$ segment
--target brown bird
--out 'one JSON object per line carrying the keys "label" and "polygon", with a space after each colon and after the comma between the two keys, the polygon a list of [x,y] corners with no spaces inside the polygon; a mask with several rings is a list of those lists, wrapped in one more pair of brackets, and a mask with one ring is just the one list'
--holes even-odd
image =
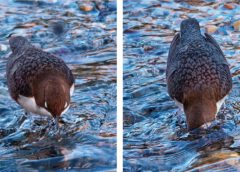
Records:
{"label": "brown bird", "polygon": [[199,127],[205,123],[212,121],[214,119],[226,97],[232,88],[232,81],[228,64],[221,49],[214,38],[208,34],[201,35],[199,23],[196,19],[192,18],[182,21],[180,31],[174,38],[171,44],[168,57],[166,74],[168,91],[170,97],[176,101],[183,109],[186,115],[188,129],[191,130]]}
{"label": "brown bird", "polygon": [[11,37],[9,41],[12,52],[8,59],[7,68],[7,82],[9,91],[12,98],[26,110],[26,112],[31,112],[35,114],[44,115],[49,115],[54,117],[56,124],[58,128],[58,120],[60,116],[68,110],[70,103],[70,97],[73,93],[74,89],[74,78],[72,73],[63,60],[49,53],[37,48],[30,44],[26,38],[19,36],[15,37]]}

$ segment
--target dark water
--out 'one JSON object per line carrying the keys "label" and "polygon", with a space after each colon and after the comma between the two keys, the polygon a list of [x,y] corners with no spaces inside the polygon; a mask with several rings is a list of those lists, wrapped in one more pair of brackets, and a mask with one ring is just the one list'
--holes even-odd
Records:
{"label": "dark water", "polygon": [[[233,24],[240,19],[240,8],[239,1],[232,1],[231,7],[220,1],[205,0],[197,1],[179,1],[165,0],[161,1],[155,0],[143,0],[135,1],[125,0],[124,3],[124,171],[200,171],[240,171],[240,80],[240,31],[234,30]],[[191,134],[187,132],[185,118],[184,114],[177,115],[178,108],[167,94],[165,73],[168,50],[173,37],[179,29],[181,21],[189,17],[198,18],[203,32],[211,25],[210,31],[216,30],[212,35],[219,43],[230,64],[233,77],[233,89],[226,101],[226,105],[221,110],[217,118],[207,130],[198,130]]]}
{"label": "dark water", "polygon": [[[112,1],[105,1],[45,0],[36,1],[26,0],[0,0],[0,23],[1,27],[0,38],[0,147],[0,171],[46,171],[50,170],[89,171],[115,171],[116,165],[116,50],[116,2]],[[5,69],[7,58],[10,52],[8,41],[8,37],[12,34],[25,36],[35,45],[64,59],[68,66],[72,69],[76,79],[76,88],[72,100],[71,106],[68,112],[62,116],[61,123],[61,138],[57,139],[51,135],[51,128],[47,128],[47,119],[33,114],[29,119],[24,116],[24,110],[11,99],[8,93],[6,84]]]}

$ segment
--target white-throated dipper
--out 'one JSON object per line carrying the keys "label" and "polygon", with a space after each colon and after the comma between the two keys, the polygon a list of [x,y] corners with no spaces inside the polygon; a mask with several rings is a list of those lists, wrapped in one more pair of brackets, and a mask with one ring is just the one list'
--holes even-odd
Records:
{"label": "white-throated dipper", "polygon": [[212,36],[206,33],[203,37],[200,31],[200,27],[198,22],[196,19],[190,18],[182,21],[180,31],[173,39],[170,48],[168,56],[166,73],[168,92],[171,98],[181,105],[186,115],[188,130],[192,130],[199,127],[205,123],[210,122],[214,120],[226,96],[230,91],[232,87],[232,81],[229,66],[220,47]]}
{"label": "white-throated dipper", "polygon": [[9,42],[12,53],[8,58],[7,69],[7,82],[9,91],[12,98],[26,110],[26,112],[31,112],[35,114],[44,115],[49,115],[54,117],[56,124],[58,128],[58,120],[60,116],[68,110],[70,103],[70,97],[73,93],[74,89],[74,79],[73,75],[71,71],[68,67],[63,60],[30,44],[26,38],[19,36],[9,38]]}

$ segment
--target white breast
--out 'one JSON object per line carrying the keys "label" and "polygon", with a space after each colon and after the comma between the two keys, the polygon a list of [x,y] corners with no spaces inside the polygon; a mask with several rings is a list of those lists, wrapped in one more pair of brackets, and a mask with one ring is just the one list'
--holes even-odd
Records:
{"label": "white breast", "polygon": [[216,103],[217,109],[217,113],[218,113],[222,105],[227,97],[226,95],[225,97],[220,100]]}
{"label": "white breast", "polygon": [[[226,95],[225,97],[220,100],[216,103],[217,109],[216,115],[218,113],[222,105],[227,97]],[[184,111],[183,106],[183,104],[179,102],[175,99],[174,100],[175,102],[178,107],[183,111]]]}
{"label": "white breast", "polygon": [[183,104],[178,101],[175,99],[174,100],[175,102],[178,107],[183,111],[184,111]]}
{"label": "white breast", "polygon": [[70,106],[71,105],[68,105],[61,114],[61,115],[65,113],[66,113]]}
{"label": "white breast", "polygon": [[75,88],[74,84],[74,82],[70,88],[70,96],[72,96],[74,91],[74,86]]}
{"label": "white breast", "polygon": [[[30,112],[35,114],[46,115],[51,116],[51,114],[48,110],[43,107],[41,107],[37,105],[34,97],[27,97],[20,95],[19,94],[18,103],[28,112]],[[70,96],[72,96],[74,91],[74,84],[73,84],[70,89]],[[69,104],[65,109],[61,114],[62,114],[66,113],[70,106]],[[45,101],[45,105],[47,108],[47,104]]]}
{"label": "white breast", "polygon": [[30,112],[36,114],[51,116],[51,113],[46,109],[42,107],[40,107],[37,105],[34,97],[24,97],[26,96],[19,95],[18,102],[27,112]]}

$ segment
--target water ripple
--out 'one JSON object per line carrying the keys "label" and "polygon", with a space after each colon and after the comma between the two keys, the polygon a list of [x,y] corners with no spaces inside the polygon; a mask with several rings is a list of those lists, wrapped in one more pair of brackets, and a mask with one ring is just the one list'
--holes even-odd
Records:
{"label": "water ripple", "polygon": [[[136,2],[125,0],[124,5],[124,99],[124,171],[235,171],[239,170],[239,123],[240,101],[239,97],[240,93],[239,71],[240,67],[239,59],[240,53],[239,42],[240,36],[239,31],[235,30],[234,25],[240,18],[240,7],[238,1],[231,1],[231,3],[217,2],[209,0],[193,1],[187,0],[181,1],[165,0],[161,1],[153,0],[149,1],[143,0]],[[194,17],[198,19],[200,23],[202,33],[214,25],[216,29],[212,34],[219,43],[230,64],[233,78],[233,89],[226,101],[226,105],[221,110],[216,121],[207,130],[197,130],[192,133],[188,133],[186,128],[185,115],[179,111],[177,107],[167,94],[165,73],[168,51],[169,47],[174,35],[178,32],[181,21],[189,17]]]}
{"label": "water ripple", "polygon": [[[116,167],[116,41],[116,1],[96,1],[48,0],[33,1],[29,0],[16,0],[6,1],[0,0],[0,22],[2,31],[0,35],[0,134],[0,171],[37,171],[62,170],[77,171],[81,170],[92,171],[114,171]],[[35,115],[25,116],[23,109],[12,100],[7,91],[5,71],[7,58],[10,52],[8,42],[8,38],[11,34],[24,36],[35,45],[62,58],[72,70],[76,79],[76,86],[69,111],[61,118],[60,132],[61,138],[56,138],[53,134],[53,130],[48,124],[51,119]]]}

